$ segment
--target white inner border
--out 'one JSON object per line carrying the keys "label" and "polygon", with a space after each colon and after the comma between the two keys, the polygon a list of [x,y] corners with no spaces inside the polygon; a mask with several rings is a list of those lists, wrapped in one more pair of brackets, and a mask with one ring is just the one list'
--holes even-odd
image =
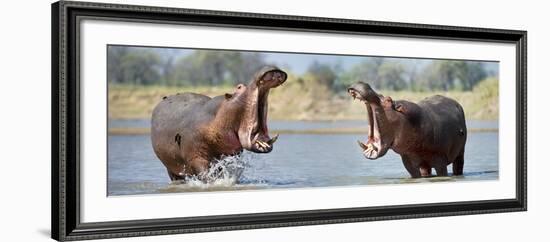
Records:
{"label": "white inner border", "polygon": [[[516,140],[515,78],[516,72],[515,45],[509,44],[368,36],[230,28],[85,20],[81,24],[81,164],[80,182],[81,202],[81,222],[92,222],[232,214],[339,208],[426,203],[515,198]],[[480,60],[495,60],[500,62],[499,179],[495,181],[364,186],[295,189],[163,194],[107,197],[107,157],[106,153],[107,113],[106,44],[115,44],[246,50],[343,54]]]}

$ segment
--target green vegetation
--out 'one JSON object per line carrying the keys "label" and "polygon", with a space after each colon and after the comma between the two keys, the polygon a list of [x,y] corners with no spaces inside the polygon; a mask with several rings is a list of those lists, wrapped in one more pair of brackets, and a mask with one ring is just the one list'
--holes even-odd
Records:
{"label": "green vegetation", "polygon": [[[248,81],[258,69],[263,66],[273,64],[265,60],[265,53],[258,52],[203,50],[180,50],[176,49],[109,46],[108,53],[108,80],[110,84],[139,85],[166,86],[210,86],[227,85],[231,86]],[[486,67],[487,62],[452,60],[439,60],[373,57],[354,57],[361,58],[359,62],[345,68],[338,63],[324,62],[316,60],[310,63],[305,62],[308,66],[303,78],[314,79],[317,83],[325,86],[335,93],[344,90],[351,84],[359,80],[368,81],[375,89],[399,91],[403,90],[424,91],[469,91],[482,80],[490,76],[496,76],[495,70]],[[289,58],[321,58],[317,55],[297,54],[302,57],[279,56],[282,61]],[[338,57],[342,60],[351,57]],[[284,68],[288,73],[290,68]]]}
{"label": "green vegetation", "polygon": [[255,52],[219,51],[200,50],[194,51],[188,55],[175,57],[169,54],[170,49],[113,46],[109,46],[108,53],[108,78],[110,84],[143,85],[188,86],[198,86],[231,85],[248,80],[256,71],[266,64],[263,60],[261,53]]}
{"label": "green vegetation", "polygon": [[[313,76],[307,75],[300,77],[290,75],[286,83],[276,89],[272,89],[269,99],[269,118],[276,120],[361,120],[366,118],[366,113],[363,105],[359,102],[352,100],[345,91],[335,92],[326,86],[319,84]],[[177,93],[190,92],[200,93],[209,96],[214,96],[234,92],[232,86],[192,87],[146,86],[124,85],[109,85],[109,117],[114,119],[149,118],[155,105],[165,96]],[[417,102],[426,97],[438,94],[453,98],[463,105],[467,119],[498,119],[498,80],[490,77],[480,82],[470,91],[415,91],[405,90],[401,91],[383,90],[378,91],[383,95],[390,96],[395,100],[404,99]]]}

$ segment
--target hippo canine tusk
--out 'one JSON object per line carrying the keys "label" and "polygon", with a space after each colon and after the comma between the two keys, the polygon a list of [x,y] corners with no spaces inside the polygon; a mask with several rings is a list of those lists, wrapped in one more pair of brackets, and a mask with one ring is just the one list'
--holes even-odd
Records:
{"label": "hippo canine tusk", "polygon": [[362,142],[358,140],[359,141],[357,141],[360,147],[364,150],[365,150],[369,147],[366,145]]}
{"label": "hippo canine tusk", "polygon": [[378,147],[373,144],[375,143],[371,143],[365,144],[362,142],[358,140],[359,141],[357,141],[359,145],[365,152],[372,153],[372,151],[376,151],[376,152],[378,151]]}
{"label": "hippo canine tusk", "polygon": [[279,134],[277,134],[267,142],[269,145],[273,145],[271,144],[275,143],[279,136]]}

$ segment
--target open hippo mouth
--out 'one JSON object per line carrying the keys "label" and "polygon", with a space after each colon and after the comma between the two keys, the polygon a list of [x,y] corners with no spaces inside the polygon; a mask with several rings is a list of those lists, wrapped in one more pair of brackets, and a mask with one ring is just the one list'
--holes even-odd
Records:
{"label": "open hippo mouth", "polygon": [[239,137],[244,148],[253,152],[260,153],[267,153],[273,150],[273,146],[279,135],[275,135],[272,139],[269,135],[269,131],[267,125],[268,101],[269,89],[277,87],[286,81],[287,75],[286,73],[274,67],[266,67],[257,73],[253,81],[249,85],[249,89],[246,91],[250,91],[247,101],[247,106],[244,119],[242,123],[244,125],[239,132]]}
{"label": "open hippo mouth", "polygon": [[368,132],[368,137],[366,143],[362,142],[358,140],[358,145],[362,148],[364,156],[368,159],[376,159],[384,155],[387,151],[389,147],[384,144],[380,131],[380,126],[385,120],[384,111],[381,105],[382,96],[373,91],[368,84],[359,82],[348,88],[349,95],[355,99],[357,99],[365,104],[367,110],[369,127]]}

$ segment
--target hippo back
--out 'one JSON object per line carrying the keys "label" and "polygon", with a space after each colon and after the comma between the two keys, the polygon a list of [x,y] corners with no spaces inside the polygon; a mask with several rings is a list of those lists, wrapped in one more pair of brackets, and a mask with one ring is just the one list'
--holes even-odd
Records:
{"label": "hippo back", "polygon": [[455,100],[440,95],[436,95],[431,97],[426,98],[417,104],[423,109],[423,118],[427,119],[425,123],[430,125],[427,127],[431,132],[430,138],[436,146],[448,148],[447,153],[449,160],[454,160],[454,157],[458,155],[463,148],[466,141],[467,131],[464,112],[462,106]]}
{"label": "hippo back", "polygon": [[193,93],[183,93],[165,97],[154,109],[152,113],[151,128],[151,139],[154,151],[160,160],[164,163],[169,162],[173,162],[173,154],[176,154],[182,139],[191,135],[190,133],[195,127],[200,120],[208,119],[209,115],[204,112],[203,107],[212,99],[204,95]]}
{"label": "hippo back", "polygon": [[459,103],[452,99],[440,95],[436,95],[424,99],[417,104],[430,116],[430,117],[436,124],[440,124],[444,126],[455,126],[465,127],[465,118],[463,109]]}

